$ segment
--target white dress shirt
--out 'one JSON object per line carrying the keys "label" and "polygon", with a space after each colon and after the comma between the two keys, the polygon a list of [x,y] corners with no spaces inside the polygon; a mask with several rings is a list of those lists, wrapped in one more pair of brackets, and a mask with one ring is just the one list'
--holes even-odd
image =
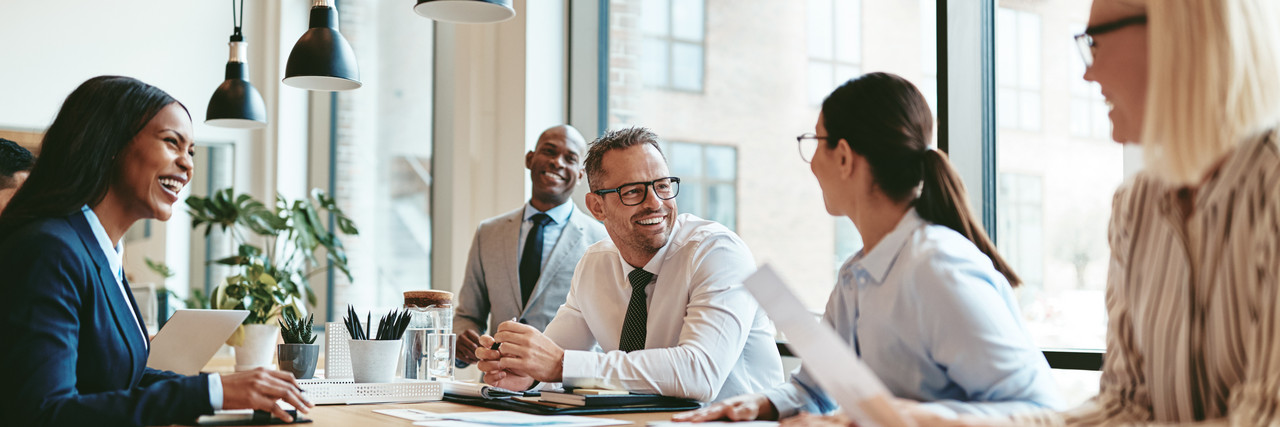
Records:
{"label": "white dress shirt", "polygon": [[520,257],[523,257],[524,245],[533,224],[532,217],[537,214],[542,213],[548,216],[549,220],[543,227],[543,247],[541,252],[542,256],[540,270],[545,268],[554,247],[557,243],[568,221],[569,216],[574,212],[574,204],[572,200],[543,212],[539,211],[527,202],[523,213],[516,250]]}
{"label": "white dress shirt", "polygon": [[631,293],[627,275],[635,268],[626,263],[611,239],[592,245],[578,264],[567,299],[545,331],[548,337],[565,349],[563,375],[565,382],[627,389],[631,391],[712,401],[768,389],[783,384],[784,376],[774,337],[774,326],[740,282],[755,270],[755,262],[745,243],[731,231],[717,223],[686,214],[677,217],[668,243],[642,268],[656,276],[646,290],[648,305],[646,349],[628,353],[618,350],[620,336]]}
{"label": "white dress shirt", "polygon": [[[122,260],[122,245],[117,242],[112,242],[109,237],[96,214],[88,205],[83,205],[82,211],[102,250],[124,300],[130,305],[129,312],[133,315],[137,329],[149,351],[149,339],[143,331],[140,321],[137,316],[137,312],[132,305],[129,290],[125,289],[123,281]],[[222,410],[223,396],[220,375],[216,373],[210,373],[208,379],[208,386],[211,405],[214,410]]]}

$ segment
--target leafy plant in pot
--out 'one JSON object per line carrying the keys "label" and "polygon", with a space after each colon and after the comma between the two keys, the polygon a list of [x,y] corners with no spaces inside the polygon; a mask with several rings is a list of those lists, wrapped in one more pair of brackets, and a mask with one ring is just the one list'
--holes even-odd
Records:
{"label": "leafy plant in pot", "polygon": [[[330,230],[320,216],[321,210],[327,211],[341,234],[358,235],[358,229],[336,204],[335,200],[318,189],[312,191],[311,197],[293,201],[277,196],[274,208],[270,208],[247,194],[236,194],[229,188],[214,192],[208,198],[192,196],[186,200],[194,228],[204,227],[206,237],[217,226],[230,235],[237,245],[236,254],[212,262],[237,268],[239,273],[228,277],[210,294],[210,306],[216,309],[242,309],[250,312],[243,324],[228,340],[228,344],[236,347],[237,371],[269,365],[277,330],[272,320],[286,311],[295,318],[304,317],[306,306],[315,304],[315,295],[309,285],[309,278],[331,265],[351,280],[343,245],[336,232]],[[253,233],[254,241],[250,241],[248,233]],[[317,256],[323,248],[323,257]]]}
{"label": "leafy plant in pot", "polygon": [[297,379],[311,379],[316,368],[320,346],[314,343],[316,338],[313,331],[313,313],[304,320],[294,316],[287,310],[279,322],[284,343],[277,346],[277,357],[280,370],[292,372]]}

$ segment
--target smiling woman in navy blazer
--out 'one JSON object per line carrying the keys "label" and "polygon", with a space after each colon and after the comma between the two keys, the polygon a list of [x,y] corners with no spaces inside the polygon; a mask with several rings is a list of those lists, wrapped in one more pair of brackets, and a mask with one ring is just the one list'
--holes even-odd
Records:
{"label": "smiling woman in navy blazer", "polygon": [[88,80],[69,95],[45,135],[39,157],[27,181],[0,216],[0,394],[0,412],[6,425],[38,426],[91,425],[97,426],[174,424],[220,409],[254,408],[274,411],[279,418],[290,419],[274,402],[283,399],[305,412],[310,406],[302,398],[290,373],[261,370],[226,375],[208,374],[189,376],[146,368],[148,336],[121,270],[120,238],[138,219],[168,220],[181,191],[192,175],[194,146],[190,115],[184,106],[162,90],[128,77],[102,76]]}

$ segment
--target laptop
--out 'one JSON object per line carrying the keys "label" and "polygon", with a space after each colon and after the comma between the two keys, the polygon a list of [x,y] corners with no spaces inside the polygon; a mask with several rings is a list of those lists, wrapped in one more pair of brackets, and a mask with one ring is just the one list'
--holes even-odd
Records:
{"label": "laptop", "polygon": [[176,311],[152,340],[147,366],[154,369],[171,371],[184,375],[196,375],[250,313],[246,310],[219,310],[184,309]]}

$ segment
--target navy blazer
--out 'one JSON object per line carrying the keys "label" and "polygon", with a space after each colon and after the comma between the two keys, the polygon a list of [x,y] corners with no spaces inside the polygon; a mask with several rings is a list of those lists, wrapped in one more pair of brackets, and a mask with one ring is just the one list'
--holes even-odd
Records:
{"label": "navy blazer", "polygon": [[0,243],[0,350],[0,404],[1,424],[28,426],[93,426],[164,425],[192,420],[199,415],[212,413],[208,388],[208,374],[189,377],[145,367],[149,351],[129,310],[132,294],[122,295],[109,268],[107,259],[82,211],[78,210],[70,216],[37,220],[14,231]]}

